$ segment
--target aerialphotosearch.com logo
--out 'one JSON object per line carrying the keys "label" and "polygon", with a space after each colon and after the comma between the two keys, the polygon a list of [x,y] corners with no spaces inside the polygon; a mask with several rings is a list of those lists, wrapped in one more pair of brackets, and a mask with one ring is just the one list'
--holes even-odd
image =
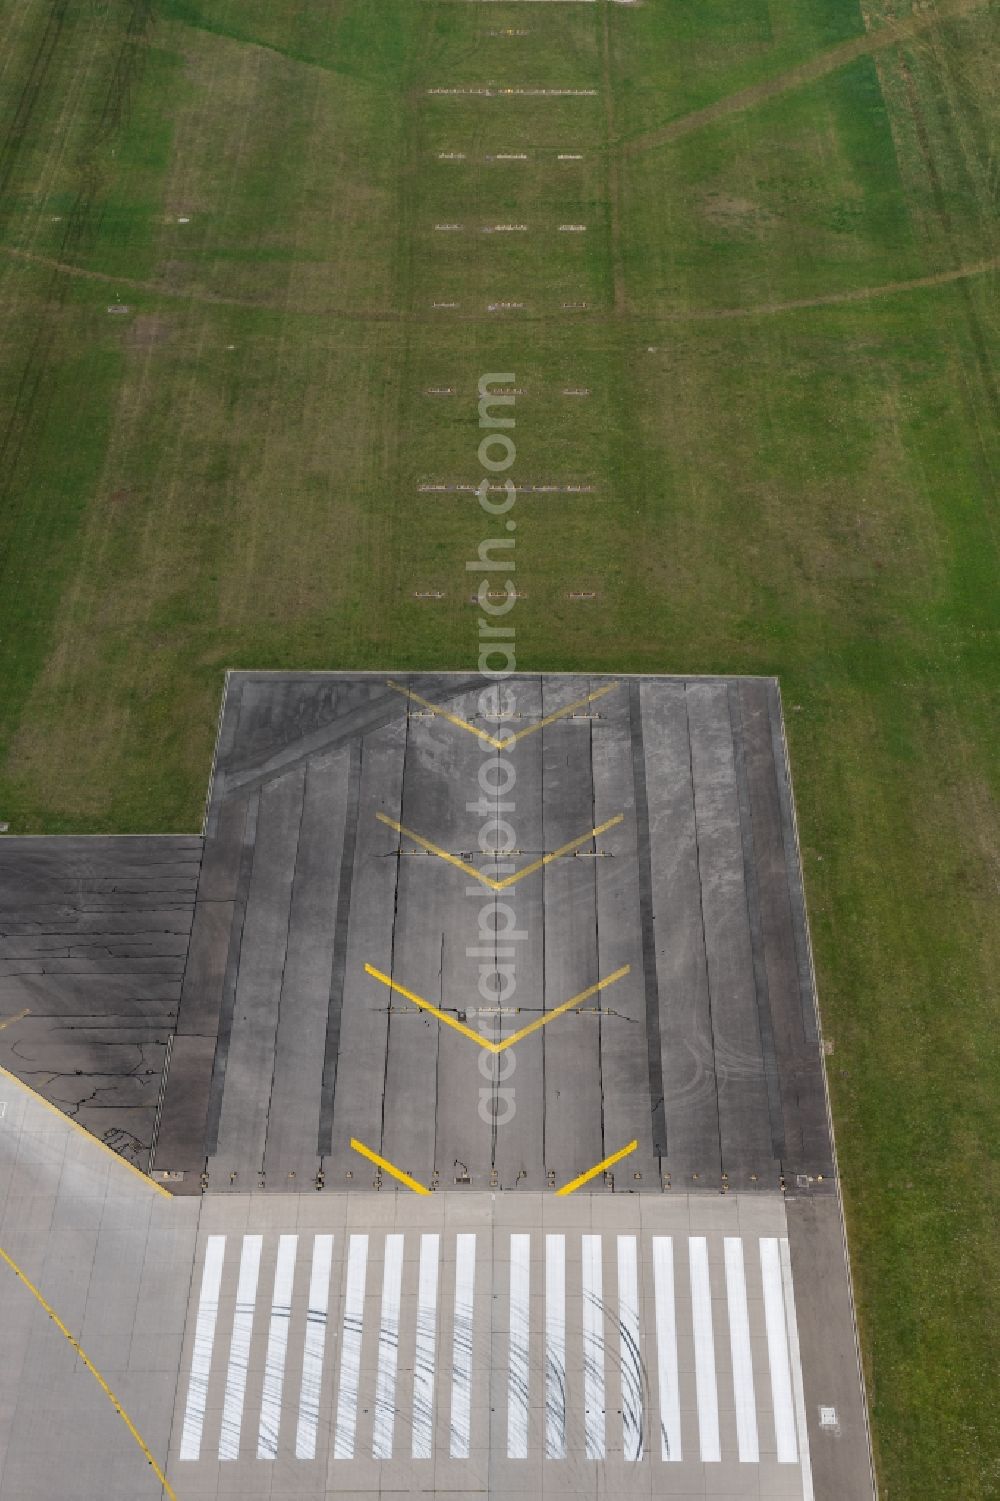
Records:
{"label": "aerialphotosearch.com logo", "polygon": [[[516,694],[503,684],[516,672],[515,629],[509,618],[518,599],[514,583],[516,522],[510,515],[516,502],[516,487],[509,477],[498,483],[494,477],[507,472],[515,462],[516,448],[509,431],[515,427],[514,415],[502,415],[503,409],[514,408],[514,373],[488,373],[479,377],[479,428],[487,430],[478,447],[478,459],[486,474],[475,491],[482,511],[508,535],[489,535],[479,543],[477,560],[466,562],[466,572],[482,575],[478,587],[478,671],[492,683],[479,694],[478,714],[498,726],[515,717]],[[479,1028],[494,1044],[503,1040],[506,1017],[514,1015],[511,1003],[516,990],[516,944],[528,935],[518,928],[513,905],[493,897],[481,903],[477,917],[477,941],[466,949],[467,958],[478,961]],[[508,858],[517,847],[513,823],[516,770],[512,760],[500,748],[488,750],[478,770],[479,798],[467,804],[467,811],[485,819],[478,834],[481,853],[497,858],[496,875],[513,874],[514,866]],[[499,1053],[482,1051],[478,1063],[486,1083],[479,1088],[479,1117],[494,1128],[510,1123],[515,1113],[515,1091],[511,1081],[517,1065],[513,1048]],[[471,886],[465,892],[482,900],[483,886]],[[498,574],[506,575],[499,586]]]}

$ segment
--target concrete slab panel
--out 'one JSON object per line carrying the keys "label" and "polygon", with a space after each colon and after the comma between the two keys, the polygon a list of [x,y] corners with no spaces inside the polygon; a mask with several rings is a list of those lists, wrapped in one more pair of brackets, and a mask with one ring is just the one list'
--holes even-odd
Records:
{"label": "concrete slab panel", "polygon": [[[96,842],[90,855],[24,848],[26,906],[0,843],[0,892],[6,893],[4,1008],[30,1011],[0,1031],[0,1049],[37,1054],[56,1082],[90,1049],[89,1091],[53,1089],[101,1131],[158,1171],[177,1197],[168,1201],[78,1130],[0,1080],[0,1243],[31,1263],[141,1415],[180,1495],[304,1497],[414,1491],[508,1495],[683,1495],[869,1501],[864,1415],[826,1112],[808,946],[776,686],[763,681],[522,676],[507,683],[500,719],[467,675],[230,674],[205,843]],[[67,1483],[61,1456],[31,1471],[39,1404],[72,1400],[75,1360],[20,1309],[9,1316],[12,1374],[0,1372],[0,1501]],[[135,1495],[132,1443],[81,1403],[65,1426],[82,1455],[74,1495]],[[851,1449],[819,1426],[819,1406],[835,1406]],[[186,1422],[199,1428],[198,1458],[180,1457]],[[320,1307],[311,1272],[327,1255],[328,1289]],[[206,1278],[211,1236],[220,1256],[217,1296]],[[818,1270],[828,1283],[821,1309],[805,1296]],[[601,1159],[635,1140],[636,1149],[606,1172]],[[61,915],[75,882],[88,901]],[[557,1190],[593,1170],[568,1198]]]}

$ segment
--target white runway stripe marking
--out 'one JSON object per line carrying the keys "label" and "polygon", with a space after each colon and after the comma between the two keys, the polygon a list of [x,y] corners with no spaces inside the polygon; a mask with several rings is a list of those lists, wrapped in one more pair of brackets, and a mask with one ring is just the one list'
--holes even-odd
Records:
{"label": "white runway stripe marking", "polygon": [[791,1363],[793,1394],[798,1431],[803,1490],[803,1501],[813,1501],[814,1494],[812,1482],[807,1423],[802,1374],[789,1243],[785,1237],[779,1243],[786,1317],[786,1324]]}
{"label": "white runway stripe marking", "polygon": [[617,1241],[619,1320],[623,1454],[626,1461],[641,1461],[644,1450],[643,1372],[640,1339],[637,1251],[636,1236],[619,1235]]}
{"label": "white runway stripe marking", "polygon": [[392,1456],[396,1399],[396,1382],[398,1363],[399,1329],[404,1238],[402,1234],[389,1234],[385,1239],[373,1439],[373,1458],[389,1460]]}
{"label": "white runway stripe marking", "polygon": [[737,1432],[738,1456],[741,1462],[759,1462],[759,1449],[746,1285],[742,1239],[736,1237],[725,1237],[724,1249],[735,1411]]}
{"label": "white runway stripe marking", "polygon": [[566,1337],[565,1314],[565,1235],[549,1233],[546,1237],[545,1341],[545,1453],[547,1458],[561,1459],[566,1457]]}
{"label": "white runway stripe marking", "polygon": [[778,1462],[795,1463],[798,1459],[794,1411],[789,1363],[781,1268],[778,1242],[777,1238],[761,1238],[760,1253],[763,1283],[764,1307],[771,1380],[774,1422]]}
{"label": "white runway stripe marking", "polygon": [[186,1404],[179,1459],[191,1461],[199,1459],[207,1398],[208,1384],[213,1352],[226,1240],[225,1235],[212,1235],[207,1238]]}
{"label": "white runway stripe marking", "polygon": [[706,1237],[690,1237],[689,1242],[689,1256],[700,1450],[700,1456],[703,1462],[718,1462],[721,1458],[712,1310],[711,1286]]}
{"label": "white runway stripe marking", "polygon": [[280,1235],[278,1249],[266,1357],[257,1451],[257,1458],[273,1460],[277,1455],[284,1378],[298,1237],[294,1234]]}
{"label": "white runway stripe marking", "polygon": [[679,1462],[682,1457],[674,1278],[673,1245],[671,1237],[653,1237],[654,1288],[661,1445],[661,1458],[665,1461]]}
{"label": "white runway stripe marking", "polygon": [[510,1254],[507,1458],[527,1459],[529,1400],[530,1260],[530,1235],[513,1233],[510,1238]]}
{"label": "white runway stripe marking", "polygon": [[236,1303],[230,1349],[219,1446],[219,1460],[235,1461],[238,1457],[253,1323],[262,1241],[262,1235],[245,1235],[243,1239]]}
{"label": "white runway stripe marking", "polygon": [[296,1455],[298,1459],[311,1460],[315,1458],[327,1325],[329,1292],[334,1236],[327,1234],[317,1234],[314,1239],[308,1299],[308,1305],[296,1441]]}
{"label": "white runway stripe marking", "polygon": [[588,1459],[604,1459],[606,1446],[605,1415],[604,1323],[602,1275],[602,1243],[600,1235],[582,1235],[582,1259],[584,1390],[584,1419],[586,1455]]}
{"label": "white runway stripe marking", "polygon": [[450,1454],[452,1458],[468,1458],[471,1439],[471,1407],[476,1238],[474,1234],[458,1234],[456,1241],[456,1260],[452,1351],[452,1376],[450,1434]]}
{"label": "white runway stripe marking", "polygon": [[411,1455],[415,1459],[431,1459],[433,1448],[435,1372],[439,1252],[440,1238],[438,1234],[422,1234],[421,1241],[418,1287],[416,1339],[413,1380],[413,1407]]}
{"label": "white runway stripe marking", "polygon": [[340,1376],[337,1409],[337,1422],[333,1456],[338,1459],[353,1459],[356,1430],[368,1245],[368,1236],[364,1234],[350,1235],[348,1257],[347,1280],[344,1308]]}
{"label": "white runway stripe marking", "polygon": [[[725,1460],[751,1466],[770,1456],[801,1470],[800,1501],[814,1500],[791,1261],[787,1239],[717,1234],[687,1237],[691,1324],[687,1321],[671,1237],[651,1237],[652,1296],[642,1298],[645,1248],[637,1234],[615,1234],[616,1281],[605,1297],[603,1234],[513,1233],[509,1235],[509,1288],[492,1281],[492,1293],[508,1304],[506,1457],[603,1462],[611,1453],[631,1465],[646,1459],[658,1409],[661,1460],[681,1461],[681,1373],[698,1428],[698,1455],[704,1464]],[[277,1234],[273,1280],[260,1278],[263,1235],[243,1235],[231,1328],[216,1336],[228,1241],[222,1233],[207,1237],[191,1315],[194,1331],[179,1439],[179,1460],[199,1461],[207,1444],[224,1462],[240,1459],[243,1421],[255,1430],[242,1451],[266,1462],[291,1456],[293,1427],[295,1458],[316,1461],[322,1427],[332,1429],[333,1459],[357,1459],[361,1413],[372,1413],[371,1454],[377,1462],[393,1459],[397,1409],[412,1411],[409,1456],[432,1461],[444,1434],[438,1418],[438,1345],[450,1346],[449,1452],[452,1459],[468,1459],[471,1453],[476,1234],[352,1235],[347,1238],[340,1362],[324,1385],[333,1268],[334,1234],[313,1236],[307,1306],[293,1307],[300,1236]],[[381,1266],[378,1316],[364,1361],[364,1323],[370,1249]],[[567,1254],[580,1238],[580,1313],[567,1308]],[[767,1355],[755,1350],[751,1322],[759,1295],[753,1264],[759,1254]],[[483,1331],[477,1373],[504,1359],[503,1335]],[[454,1245],[454,1308],[440,1309],[440,1279]],[[404,1277],[415,1324],[413,1347],[401,1348]],[[289,1350],[302,1337],[301,1384],[286,1380]],[[207,1412],[214,1381],[224,1386],[221,1419]],[[544,1273],[533,1297],[531,1261],[544,1251]],[[725,1404],[731,1384],[734,1418],[720,1411],[720,1370]],[[607,1390],[609,1354],[621,1377]],[[582,1357],[582,1384],[567,1379]],[[413,1394],[399,1386],[412,1369]],[[611,1433],[608,1429],[608,1398],[613,1398]],[[297,1400],[297,1415],[281,1414]]]}

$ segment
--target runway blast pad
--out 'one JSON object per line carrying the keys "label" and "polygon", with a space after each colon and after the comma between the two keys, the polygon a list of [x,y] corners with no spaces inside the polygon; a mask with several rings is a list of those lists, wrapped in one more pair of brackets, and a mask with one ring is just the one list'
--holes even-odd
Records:
{"label": "runway blast pad", "polygon": [[462,675],[232,674],[228,683],[189,958],[154,1162],[178,1191],[197,1190],[204,1169],[209,1191],[321,1187],[371,1190],[386,1180],[350,1143],[359,1141],[428,1188],[558,1189],[634,1141],[633,1150],[587,1188],[770,1190],[801,1178],[822,1194],[832,1172],[814,999],[777,687],[771,680],[522,676],[495,687]]}
{"label": "runway blast pad", "polygon": [[[495,689],[462,675],[233,674],[229,676],[204,839],[14,840],[0,844],[0,914],[5,930],[0,1079],[0,1240],[93,1356],[179,1496],[382,1494],[700,1496],[872,1501],[869,1450],[777,687],[766,679],[519,677]],[[0,1391],[0,1501],[75,1493],[84,1501],[131,1501],[146,1462],[130,1430],[11,1269],[0,1280],[0,1322],[11,1350]],[[82,1120],[171,1191],[164,1195],[23,1085],[60,1100],[74,1079]]]}

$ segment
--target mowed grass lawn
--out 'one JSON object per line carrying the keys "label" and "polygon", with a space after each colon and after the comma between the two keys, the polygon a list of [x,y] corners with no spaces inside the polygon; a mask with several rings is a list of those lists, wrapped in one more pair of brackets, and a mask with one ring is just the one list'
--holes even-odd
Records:
{"label": "mowed grass lawn", "polygon": [[[466,563],[483,531],[469,500],[419,487],[477,479],[475,385],[484,370],[516,373],[518,474],[527,483],[591,483],[594,493],[519,501],[517,647],[522,668],[778,674],[783,685],[881,1486],[898,1501],[974,1501],[999,1494],[996,1357],[998,742],[997,19],[975,1],[716,0],[694,5],[474,5],[435,0],[25,0],[0,14],[0,814],[14,833],[198,829],[225,668],[466,668],[476,656]],[[567,96],[430,94],[487,85],[594,91]]]}

